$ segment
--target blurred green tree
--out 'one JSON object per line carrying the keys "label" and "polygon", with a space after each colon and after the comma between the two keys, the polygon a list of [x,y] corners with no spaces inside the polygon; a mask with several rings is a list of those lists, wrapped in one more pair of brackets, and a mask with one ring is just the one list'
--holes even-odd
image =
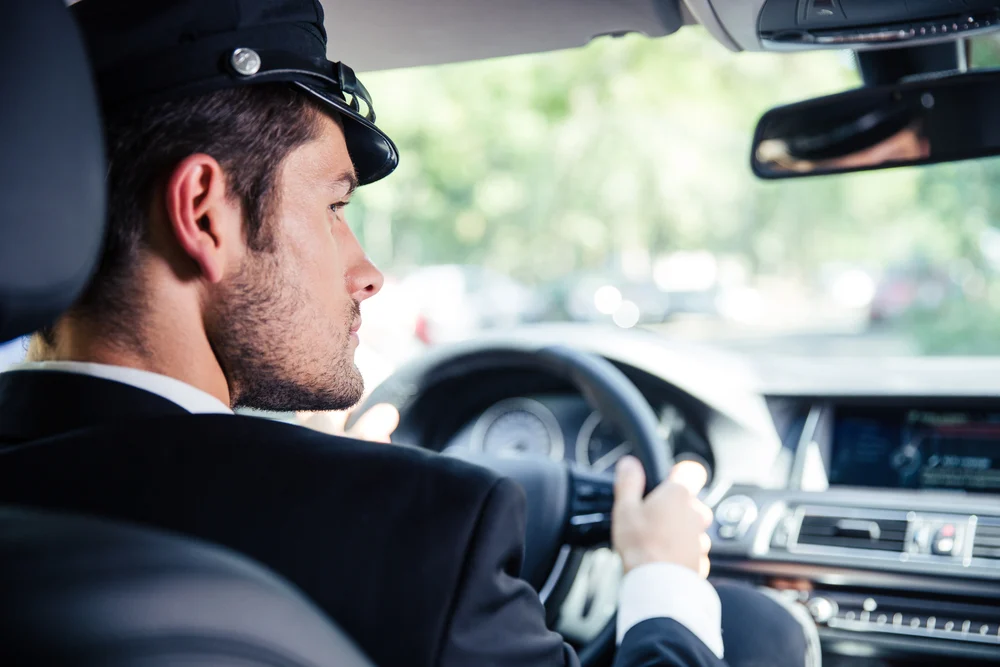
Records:
{"label": "blurred green tree", "polygon": [[[829,51],[797,54],[728,53],[699,28],[686,28],[668,38],[653,40],[642,37],[604,38],[577,50],[434,67],[367,74],[364,79],[376,102],[380,123],[401,147],[401,166],[394,176],[358,192],[349,217],[373,258],[391,273],[433,263],[471,263],[489,266],[533,284],[550,283],[577,271],[642,266],[660,254],[678,250],[704,250],[740,257],[755,276],[780,275],[811,282],[824,262],[842,262],[865,266],[877,272],[918,256],[943,266],[963,258],[983,268],[979,244],[983,231],[997,223],[999,162],[987,161],[768,183],[755,180],[749,169],[749,147],[756,119],[772,106],[859,86],[852,54]],[[991,40],[973,49],[976,64],[1000,63],[1000,46]]]}

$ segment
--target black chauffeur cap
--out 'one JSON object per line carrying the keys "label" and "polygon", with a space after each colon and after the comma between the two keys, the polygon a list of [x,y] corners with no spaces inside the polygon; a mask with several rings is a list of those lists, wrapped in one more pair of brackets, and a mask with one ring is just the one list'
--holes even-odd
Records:
{"label": "black chauffeur cap", "polygon": [[361,184],[374,182],[390,174],[398,164],[398,150],[386,134],[377,128],[369,94],[348,66],[327,61],[323,9],[318,0],[83,0],[70,7],[86,41],[96,77],[102,108],[106,114],[244,85],[285,82],[297,87],[342,117],[347,146]]}

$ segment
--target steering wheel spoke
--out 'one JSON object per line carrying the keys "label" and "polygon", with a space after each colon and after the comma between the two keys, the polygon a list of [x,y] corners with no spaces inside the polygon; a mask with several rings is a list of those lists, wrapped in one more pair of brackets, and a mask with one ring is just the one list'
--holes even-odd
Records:
{"label": "steering wheel spoke", "polygon": [[565,542],[571,546],[589,547],[610,543],[611,516],[614,498],[613,482],[610,477],[574,468],[570,470],[570,488],[569,509]]}

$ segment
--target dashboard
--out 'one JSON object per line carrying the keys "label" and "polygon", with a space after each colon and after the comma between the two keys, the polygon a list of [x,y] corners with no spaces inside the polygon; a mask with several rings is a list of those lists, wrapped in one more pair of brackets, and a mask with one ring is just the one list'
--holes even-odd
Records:
{"label": "dashboard", "polygon": [[[369,402],[388,401],[400,408],[401,422],[394,441],[442,451],[465,448],[511,457],[547,457],[609,474],[630,446],[573,388],[536,370],[511,366],[498,348],[568,344],[606,357],[627,375],[659,417],[662,436],[672,442],[679,459],[687,454],[704,459],[715,472],[705,500],[715,507],[715,521],[710,529],[713,578],[765,587],[805,607],[814,619],[823,644],[824,664],[854,664],[851,659],[865,655],[872,667],[932,664],[945,660],[954,665],[1000,662],[1000,361],[864,361],[784,360],[757,367],[742,359],[642,333],[575,327],[521,332],[436,351],[374,391]],[[571,641],[585,642],[601,630],[613,612],[618,590],[613,553],[600,549],[581,555],[572,586],[561,599],[556,628]]]}
{"label": "dashboard", "polygon": [[716,508],[716,523],[711,527],[715,574],[767,586],[806,606],[815,620],[826,650],[834,655],[869,654],[887,661],[873,664],[919,664],[929,659],[967,660],[971,664],[1000,661],[1000,465],[1000,398],[981,396],[794,396],[770,397],[790,426],[795,453],[786,484],[780,490],[734,485]]}

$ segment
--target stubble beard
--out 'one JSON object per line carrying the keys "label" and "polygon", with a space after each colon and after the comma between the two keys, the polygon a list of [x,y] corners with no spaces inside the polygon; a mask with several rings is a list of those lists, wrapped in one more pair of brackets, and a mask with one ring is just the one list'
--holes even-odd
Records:
{"label": "stubble beard", "polygon": [[222,286],[210,333],[210,342],[229,384],[232,406],[277,412],[342,410],[353,406],[362,398],[364,386],[361,375],[354,363],[351,329],[360,312],[360,305],[354,300],[339,322],[323,328],[320,316],[310,310],[302,295],[307,293],[282,275],[277,257],[270,252],[252,254],[233,278]]}

